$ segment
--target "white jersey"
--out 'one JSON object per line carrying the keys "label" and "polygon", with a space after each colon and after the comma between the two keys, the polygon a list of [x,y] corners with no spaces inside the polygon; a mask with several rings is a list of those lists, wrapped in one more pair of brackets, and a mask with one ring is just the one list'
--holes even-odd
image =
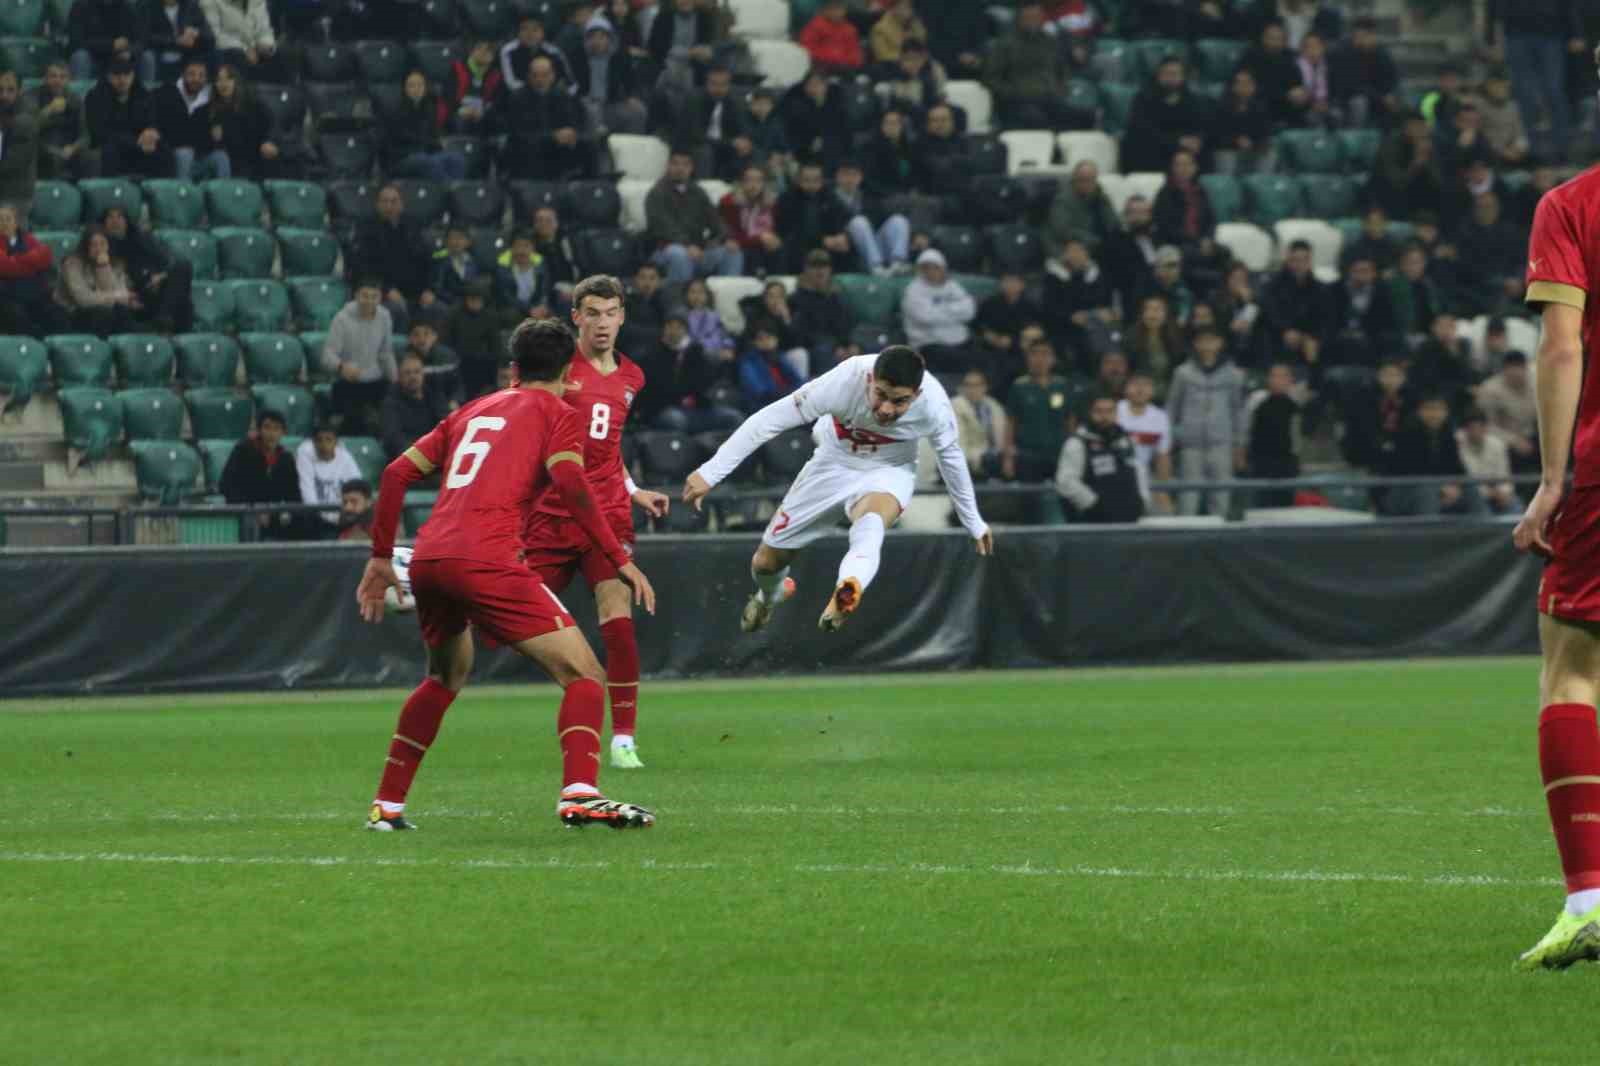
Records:
{"label": "white jersey", "polygon": [[928,438],[938,459],[941,475],[964,527],[976,538],[988,530],[978,511],[966,459],[960,448],[956,420],[948,395],[933,374],[924,374],[920,392],[900,418],[886,426],[879,424],[871,411],[868,382],[878,355],[872,354],[846,359],[824,374],[751,416],[698,472],[711,487],[721,482],[762,445],[785,431],[812,424],[818,458],[837,468],[861,471],[902,468],[915,475],[919,439]]}
{"label": "white jersey", "polygon": [[1171,454],[1172,446],[1170,418],[1165,411],[1153,404],[1147,404],[1143,412],[1137,415],[1133,413],[1127,400],[1120,400],[1117,405],[1116,420],[1118,425],[1128,433],[1134,444],[1134,455],[1142,495],[1148,500],[1151,465],[1155,456]]}

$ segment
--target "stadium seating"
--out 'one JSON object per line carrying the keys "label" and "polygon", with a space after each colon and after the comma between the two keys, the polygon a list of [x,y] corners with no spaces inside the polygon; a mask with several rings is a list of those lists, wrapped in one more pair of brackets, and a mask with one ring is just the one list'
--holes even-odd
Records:
{"label": "stadium seating", "polygon": [[361,469],[363,477],[376,489],[388,460],[383,451],[382,445],[376,438],[361,436],[341,437],[342,442]]}
{"label": "stadium seating", "polygon": [[648,431],[640,434],[638,442],[644,474],[648,484],[667,485],[681,483],[701,462],[700,450],[688,434],[668,431]]}
{"label": "stadium seating", "polygon": [[729,8],[734,18],[732,33],[737,37],[748,40],[764,40],[779,41],[788,39],[790,26],[790,5],[784,0],[729,0]]}
{"label": "stadium seating", "polygon": [[554,207],[560,210],[563,186],[559,183],[518,179],[505,183],[512,201],[513,215],[519,225],[526,225],[530,223],[536,210],[541,207]]}
{"label": "stadium seating", "polygon": [[462,0],[461,13],[471,34],[493,41],[499,41],[508,38],[514,32],[519,11],[517,6],[507,0]]}
{"label": "stadium seating", "polygon": [[767,87],[780,92],[802,81],[811,65],[809,53],[801,46],[789,40],[752,39],[746,45],[755,70],[763,79],[763,84]]}
{"label": "stadium seating", "polygon": [[1073,78],[1068,85],[1065,102],[1070,106],[1089,113],[1098,113],[1102,106],[1099,92],[1092,82],[1079,78]]}
{"label": "stadium seating", "polygon": [[282,328],[289,311],[289,296],[284,285],[269,278],[252,278],[232,281],[234,309],[233,319],[240,331],[270,331]]}
{"label": "stadium seating", "polygon": [[995,273],[1011,272],[1025,274],[1037,272],[1043,268],[1045,255],[1041,240],[1035,227],[1020,223],[992,225],[985,230],[990,263]]}
{"label": "stadium seating", "polygon": [[333,221],[352,228],[376,216],[375,198],[378,188],[376,184],[365,180],[336,180],[325,185],[328,212]]}
{"label": "stadium seating", "polygon": [[294,314],[300,329],[327,330],[333,318],[349,300],[347,288],[343,280],[325,277],[288,277],[286,281],[292,303]]}
{"label": "stadium seating", "polygon": [[1107,133],[1118,136],[1125,131],[1137,90],[1134,86],[1124,84],[1106,83],[1099,86],[1105,128]]}
{"label": "stadium seating", "polygon": [[262,278],[271,274],[276,256],[276,247],[270,234],[258,228],[234,226],[213,228],[212,234],[216,242],[218,267],[222,278],[230,280],[244,278]]}
{"label": "stadium seating", "polygon": [[54,261],[57,266],[74,250],[79,242],[81,235],[79,230],[49,230],[41,229],[33,231],[33,236],[42,244],[50,248]]}
{"label": "stadium seating", "polygon": [[747,277],[710,277],[705,279],[715,309],[729,331],[735,334],[743,333],[746,324],[739,301],[752,297],[758,297],[764,289],[764,284],[760,279]]}
{"label": "stadium seating", "polygon": [[315,417],[314,405],[310,393],[302,387],[285,384],[257,384],[252,386],[251,392],[257,412],[276,411],[284,416],[286,424],[286,434],[301,437],[309,435],[313,429]]}
{"label": "stadium seating", "polygon": [[1347,129],[1339,131],[1338,135],[1341,143],[1342,153],[1348,171],[1354,175],[1367,175],[1373,168],[1381,142],[1382,135],[1380,131],[1375,129]]}
{"label": "stadium seating", "polygon": [[157,227],[169,227],[182,230],[200,229],[205,213],[205,201],[201,192],[192,182],[173,179],[152,179],[144,181],[142,189],[148,208],[151,224]]}
{"label": "stadium seating", "polygon": [[202,460],[207,491],[219,492],[220,481],[233,450],[239,442],[239,438],[221,439],[197,439],[196,444]]}
{"label": "stadium seating", "polygon": [[646,201],[654,183],[639,179],[623,178],[617,182],[616,186],[621,204],[621,226],[624,231],[636,234],[643,233],[647,227]]}
{"label": "stadium seating", "polygon": [[325,224],[327,212],[327,197],[321,184],[307,181],[270,180],[263,183],[263,190],[275,227],[286,226],[319,229]]}
{"label": "stadium seating", "polygon": [[130,446],[134,459],[138,488],[141,497],[164,506],[174,506],[202,492],[203,465],[199,454],[185,442],[176,439],[135,441]]}
{"label": "stadium seating", "polygon": [[571,230],[615,228],[619,222],[621,207],[620,198],[614,182],[606,180],[587,180],[567,183],[561,202],[561,217]]}
{"label": "stadium seating", "polygon": [[38,387],[47,378],[49,365],[48,348],[43,342],[30,337],[3,335],[0,339],[0,392],[5,393],[3,407],[20,408],[28,402]]}
{"label": "stadium seating", "polygon": [[486,228],[474,230],[471,235],[472,239],[471,254],[482,272],[489,273],[495,268],[501,255],[509,251],[510,241],[508,237],[497,229]]}
{"label": "stadium seating", "polygon": [[363,134],[337,134],[318,137],[318,149],[332,173],[351,176],[359,181],[370,176],[375,160],[375,150],[369,138]]}
{"label": "stadium seating", "polygon": [[1115,139],[1102,131],[1074,131],[1057,134],[1057,143],[1064,166],[1069,169],[1084,161],[1094,161],[1102,175],[1117,173],[1118,157],[1118,145]]}
{"label": "stadium seating", "polygon": [[33,37],[13,37],[0,39],[0,69],[12,70],[19,78],[42,78],[49,63],[63,58],[58,48],[49,40]]}
{"label": "stadium seating", "polygon": [[932,228],[929,234],[933,247],[944,255],[949,269],[955,271],[967,271],[980,269],[984,254],[984,244],[978,230],[970,226],[941,224]]}
{"label": "stadium seating", "polygon": [[1303,213],[1300,183],[1291,176],[1267,174],[1251,174],[1243,177],[1240,182],[1245,191],[1247,217],[1258,226],[1269,228],[1282,219],[1299,216]]}
{"label": "stadium seating", "polygon": [[204,332],[179,335],[173,338],[177,367],[177,379],[189,388],[228,387],[235,383],[241,354],[237,342],[232,338],[217,332]]}
{"label": "stadium seating", "polygon": [[287,276],[301,276],[334,274],[340,253],[339,243],[332,234],[320,229],[310,229],[291,226],[281,226],[275,231],[283,273]]}
{"label": "stadium seating", "polygon": [[110,207],[122,207],[131,219],[138,219],[144,199],[139,186],[129,179],[121,178],[97,178],[79,180],[78,191],[83,196],[84,222],[99,222]]}
{"label": "stadium seating", "polygon": [[1276,135],[1275,144],[1287,171],[1301,173],[1334,174],[1342,173],[1344,157],[1342,142],[1336,134],[1320,130],[1287,130]]}
{"label": "stadium seating", "polygon": [[158,334],[128,333],[111,336],[108,340],[114,354],[121,383],[124,387],[165,387],[173,380],[174,352],[169,341]]}
{"label": "stadium seating", "polygon": [[1035,170],[1051,165],[1056,147],[1056,136],[1051,130],[1013,130],[1000,133],[998,138],[1006,150],[1006,174],[1015,175],[1026,170]]}
{"label": "stadium seating", "polygon": [[1194,51],[1195,66],[1200,77],[1207,82],[1227,82],[1237,68],[1246,48],[1244,41],[1228,39],[1209,38],[1196,41]]}
{"label": "stadium seating", "polygon": [[107,389],[86,387],[60,388],[58,395],[65,439],[69,447],[81,453],[85,459],[92,461],[104,457],[112,446],[120,442],[122,435],[122,409],[117,395]]}
{"label": "stadium seating", "polygon": [[76,185],[69,182],[45,180],[37,183],[33,200],[30,210],[29,225],[33,230],[76,227],[80,223],[83,209],[83,198]]}
{"label": "stadium seating", "polygon": [[274,131],[299,131],[305,120],[307,108],[304,92],[298,85],[282,85],[260,84],[256,86],[256,97],[267,115],[270,129]]}
{"label": "stadium seating", "polygon": [[0,0],[0,36],[9,37],[32,37],[40,30],[45,20],[45,6],[42,0]]}
{"label": "stadium seating", "polygon": [[1217,222],[1239,221],[1243,219],[1244,200],[1244,190],[1235,176],[1226,174],[1206,174],[1200,176],[1198,180],[1201,186],[1205,189]]}
{"label": "stadium seating", "polygon": [[485,181],[462,181],[452,185],[448,192],[448,208],[452,223],[471,227],[484,226],[499,226],[504,212],[505,200],[498,185]]}
{"label": "stadium seating", "polygon": [[238,335],[243,351],[246,374],[250,383],[295,384],[303,380],[306,361],[305,352],[299,339],[292,334],[276,332],[247,332]]}
{"label": "stadium seating", "polygon": [[858,322],[883,325],[898,324],[900,300],[909,278],[883,278],[859,274],[838,274],[835,279],[842,297]]}
{"label": "stadium seating", "polygon": [[665,175],[669,154],[668,144],[658,137],[650,136],[612,133],[607,139],[607,144],[616,169],[623,178],[635,179],[653,183]]}
{"label": "stadium seating", "polygon": [[90,386],[109,387],[112,379],[113,360],[111,348],[103,339],[85,334],[64,334],[44,338],[50,353],[51,370],[57,387]]}
{"label": "stadium seating", "polygon": [[340,82],[352,79],[356,75],[355,57],[349,45],[337,42],[317,43],[304,48],[301,55],[303,73],[307,80],[315,82]]}
{"label": "stadium seating", "polygon": [[1271,265],[1274,249],[1272,237],[1256,225],[1246,222],[1232,223],[1219,223],[1216,229],[1216,241],[1225,247],[1252,271],[1257,272],[1265,271]]}
{"label": "stadium seating", "polygon": [[230,389],[216,388],[189,389],[185,396],[194,438],[213,438],[239,440],[253,427],[254,414],[252,400]]}
{"label": "stadium seating", "polygon": [[453,63],[466,58],[465,49],[458,40],[431,40],[414,42],[411,47],[412,58],[418,68],[422,70],[432,85],[444,84],[450,75]]}
{"label": "stadium seating", "polygon": [[240,179],[212,179],[202,185],[208,218],[212,226],[258,227],[262,224],[265,202],[262,188],[254,182]]}
{"label": "stadium seating", "polygon": [[220,332],[234,327],[235,297],[233,285],[214,281],[195,280],[190,293],[194,311],[194,326],[197,331]]}
{"label": "stadium seating", "polygon": [[585,274],[603,273],[621,277],[632,275],[640,259],[637,240],[631,235],[619,230],[592,230],[576,234],[573,239],[575,257],[581,272]]}
{"label": "stadium seating", "polygon": [[989,91],[980,81],[954,79],[946,82],[946,97],[949,103],[965,109],[967,117],[966,133],[971,134],[986,134],[992,132],[993,100]]}
{"label": "stadium seating", "polygon": [[722,199],[732,188],[730,183],[716,179],[702,179],[697,182],[705,192],[713,204],[719,204]]}
{"label": "stadium seating", "polygon": [[173,392],[164,388],[132,388],[121,391],[118,395],[122,406],[124,426],[129,440],[172,440],[181,438],[184,418],[183,404]]}
{"label": "stadium seating", "polygon": [[759,453],[762,467],[768,479],[774,482],[786,482],[792,480],[810,459],[815,446],[810,431],[802,429],[783,433],[764,444]]}
{"label": "stadium seating", "polygon": [[357,69],[365,82],[372,84],[401,83],[411,67],[410,60],[404,47],[392,41],[370,40],[356,42],[353,47]]}
{"label": "stadium seating", "polygon": [[1000,174],[981,174],[971,179],[970,194],[967,198],[965,216],[975,223],[995,223],[1012,221],[1022,216],[1029,201],[1029,188],[1019,179]]}
{"label": "stadium seating", "polygon": [[434,182],[417,179],[391,179],[388,183],[397,187],[401,193],[404,205],[403,209],[404,217],[417,226],[425,227],[433,225],[441,220],[449,206],[447,187]]}
{"label": "stadium seating", "polygon": [[171,256],[190,263],[196,280],[211,280],[217,277],[218,258],[215,238],[206,231],[198,229],[161,228],[153,231],[153,237],[160,242]]}
{"label": "stadium seating", "polygon": [[1304,210],[1321,218],[1332,218],[1353,215],[1359,210],[1361,191],[1354,178],[1338,174],[1304,174],[1299,177]]}

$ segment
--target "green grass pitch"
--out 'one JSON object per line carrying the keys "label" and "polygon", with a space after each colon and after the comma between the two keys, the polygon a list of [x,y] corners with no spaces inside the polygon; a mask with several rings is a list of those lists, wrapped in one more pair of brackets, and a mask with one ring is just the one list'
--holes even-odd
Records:
{"label": "green grass pitch", "polygon": [[1587,1045],[1600,968],[1516,976],[1510,962],[1549,928],[1562,896],[1538,780],[1534,664],[1529,660],[646,684],[641,701],[643,772],[604,774],[608,793],[657,808],[660,825],[640,834],[559,828],[552,688],[470,689],[454,707],[411,795],[416,834],[370,834],[360,829],[398,708],[398,692],[0,702],[0,1061],[10,1066],[208,1064],[571,1064],[575,1066],[942,1066],[946,1064],[1566,1064]]}

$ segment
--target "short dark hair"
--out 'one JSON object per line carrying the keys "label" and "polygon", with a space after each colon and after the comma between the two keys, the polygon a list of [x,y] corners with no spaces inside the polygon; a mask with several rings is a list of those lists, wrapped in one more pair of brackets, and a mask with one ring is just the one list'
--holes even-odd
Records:
{"label": "short dark hair", "polygon": [[572,331],[561,321],[552,318],[523,320],[512,333],[508,344],[511,360],[517,367],[521,380],[547,382],[559,379],[572,359],[577,343]]}
{"label": "short dark hair", "polygon": [[1509,365],[1527,366],[1528,360],[1526,354],[1519,350],[1509,350],[1505,354],[1502,360],[1502,368]]}
{"label": "short dark hair", "polygon": [[582,279],[573,290],[571,305],[575,309],[581,308],[585,298],[594,297],[601,300],[614,299],[621,300],[625,299],[625,290],[620,280],[610,275],[596,274]]}
{"label": "short dark hair", "polygon": [[1418,407],[1430,404],[1442,404],[1448,408],[1450,405],[1449,400],[1446,395],[1440,392],[1435,391],[1423,394],[1418,401]]}
{"label": "short dark hair", "polygon": [[1220,341],[1224,340],[1222,333],[1214,327],[1210,326],[1202,326],[1195,329],[1192,333],[1190,339],[1190,343],[1193,344],[1205,338],[1214,338]]}
{"label": "short dark hair", "polygon": [[876,379],[887,386],[920,389],[925,371],[925,362],[922,356],[908,345],[891,345],[882,351],[875,362],[873,372]]}
{"label": "short dark hair", "polygon": [[1475,423],[1486,423],[1488,418],[1482,409],[1475,407],[1471,407],[1460,417],[1460,422],[1464,425]]}
{"label": "short dark hair", "polygon": [[344,481],[340,487],[341,494],[356,492],[370,497],[374,494],[371,484],[363,478],[357,478]]}
{"label": "short dark hair", "polygon": [[1507,331],[1507,327],[1506,318],[1499,316],[1489,318],[1486,327],[1486,332],[1493,333],[1502,333]]}
{"label": "short dark hair", "polygon": [[1289,244],[1289,252],[1297,252],[1304,251],[1308,253],[1312,252],[1312,247],[1308,240],[1301,239],[1296,239]]}
{"label": "short dark hair", "polygon": [[280,412],[274,409],[265,409],[258,413],[257,420],[258,429],[265,426],[267,422],[276,422],[281,429],[287,429],[286,417]]}
{"label": "short dark hair", "polygon": [[517,229],[512,234],[509,243],[514,244],[520,241],[525,241],[530,244],[537,244],[535,234],[531,230],[523,229]]}
{"label": "short dark hair", "polygon": [[376,276],[367,275],[357,278],[353,291],[357,291],[367,288],[372,288],[377,289],[381,292],[383,288],[381,279]]}
{"label": "short dark hair", "polygon": [[337,436],[338,432],[337,428],[330,422],[323,421],[317,424],[313,430],[312,436],[315,437],[324,433],[328,433]]}

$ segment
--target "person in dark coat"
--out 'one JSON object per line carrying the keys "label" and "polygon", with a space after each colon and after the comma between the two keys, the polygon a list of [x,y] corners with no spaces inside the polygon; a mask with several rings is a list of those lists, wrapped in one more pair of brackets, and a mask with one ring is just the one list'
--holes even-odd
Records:
{"label": "person in dark coat", "polygon": [[74,0],[68,15],[66,29],[70,67],[74,80],[90,80],[106,70],[113,57],[134,58],[140,50],[142,39],[139,10],[134,5],[123,0]]}
{"label": "person in dark coat", "polygon": [[240,178],[259,180],[286,178],[296,172],[293,151],[297,144],[272,130],[269,116],[257,97],[254,87],[247,85],[236,67],[225,64],[218,69],[208,119],[213,144],[227,154],[232,175]]}
{"label": "person in dark coat", "polygon": [[380,418],[382,442],[386,455],[392,460],[433,429],[449,414],[450,408],[446,395],[427,388],[425,366],[423,358],[413,353],[402,356],[397,365],[397,378],[383,401]]}
{"label": "person in dark coat", "polygon": [[141,38],[144,50],[142,58],[147,79],[155,84],[162,84],[175,80],[185,63],[192,58],[210,60],[216,43],[209,24],[197,0],[145,0],[139,5]]}
{"label": "person in dark coat", "polygon": [[37,163],[39,177],[45,179],[72,179],[97,176],[99,169],[99,156],[90,149],[84,99],[69,88],[67,64],[53,61],[47,68],[42,84],[26,94],[24,98],[36,121],[39,140]]}
{"label": "person in dark coat", "polygon": [[1389,287],[1379,280],[1376,264],[1370,257],[1358,255],[1346,263],[1342,282],[1331,287],[1331,306],[1327,324],[1328,332],[1323,342],[1321,362],[1324,367],[1353,366],[1374,367],[1383,355],[1403,349],[1403,338],[1393,306]]}
{"label": "person in dark coat", "polygon": [[732,73],[725,67],[716,67],[708,73],[704,89],[692,93],[680,110],[675,127],[674,146],[690,150],[696,162],[696,173],[734,182],[745,165],[757,162],[754,144],[749,135],[745,108],[732,93]]}
{"label": "person in dark coat", "polygon": [[722,32],[718,12],[714,6],[701,4],[696,0],[663,0],[652,25],[647,44],[651,59],[670,79],[682,84],[685,76],[696,86],[704,85],[707,72],[715,60]]}
{"label": "person in dark coat", "polygon": [[1295,55],[1287,46],[1287,34],[1283,21],[1269,18],[1262,26],[1258,40],[1242,57],[1238,67],[1250,71],[1256,79],[1262,100],[1276,122],[1288,125],[1301,125],[1310,103],[1310,96],[1304,85]]}
{"label": "person in dark coat", "polygon": [[574,96],[557,86],[554,63],[541,53],[530,62],[528,83],[510,95],[502,110],[500,123],[508,138],[502,162],[506,170],[518,179],[551,180],[585,176],[593,170],[593,146],[585,136],[586,121],[582,105]]}
{"label": "person in dark coat", "polygon": [[1187,69],[1183,60],[1174,56],[1163,60],[1151,82],[1136,96],[1122,144],[1121,163],[1125,171],[1166,171],[1173,152],[1181,148],[1197,154],[1205,152],[1207,135],[1213,126],[1210,106],[1186,87]]}
{"label": "person in dark coat", "polygon": [[[271,409],[258,413],[256,431],[237,444],[228,458],[217,486],[228,504],[298,503],[302,501],[294,456],[280,444],[287,428],[283,414]],[[289,539],[297,526],[292,513],[260,513],[255,517],[263,535],[269,539]]]}
{"label": "person in dark coat", "polygon": [[867,191],[877,197],[901,195],[913,191],[917,176],[917,161],[907,126],[907,117],[899,110],[888,110],[879,118],[878,130],[861,152],[865,176],[864,180]]}
{"label": "person in dark coat", "polygon": [[143,303],[145,313],[159,332],[185,333],[192,329],[194,316],[192,296],[193,264],[175,256],[139,224],[130,221],[125,210],[114,206],[104,212],[102,221],[110,246],[111,256],[125,263],[130,286]]}
{"label": "person in dark coat", "polygon": [[448,313],[442,332],[442,338],[459,356],[463,402],[468,402],[495,387],[497,368],[506,361],[499,339],[502,329],[502,319],[491,306],[492,281],[486,277],[479,277],[467,283],[463,290],[461,302]]}
{"label": "person in dark coat", "polygon": [[1159,245],[1171,244],[1187,251],[1213,239],[1216,220],[1207,190],[1198,180],[1198,162],[1193,152],[1180,150],[1174,153],[1166,181],[1157,194],[1153,207],[1154,237]]}
{"label": "person in dark coat", "polygon": [[786,140],[800,162],[820,161],[829,172],[850,152],[852,133],[847,119],[843,92],[818,69],[813,68],[804,80],[786,93],[781,104]]}
{"label": "person in dark coat", "polygon": [[440,139],[447,120],[446,105],[429,89],[426,76],[421,70],[412,70],[404,77],[402,97],[393,111],[384,116],[381,148],[387,174],[399,177],[411,177],[440,182],[461,180],[466,176],[466,161],[459,152],[444,150]]}
{"label": "person in dark coat", "polygon": [[385,305],[389,310],[397,332],[403,332],[409,323],[408,307],[420,301],[428,286],[431,255],[417,228],[404,217],[404,201],[400,189],[393,185],[386,185],[380,189],[376,199],[376,216],[358,225],[353,248],[347,256],[348,273],[351,280],[363,277],[375,277],[381,281]]}
{"label": "person in dark coat", "polygon": [[22,207],[25,214],[33,198],[38,176],[39,138],[37,116],[24,108],[18,78],[13,71],[0,70],[0,202],[9,202]]}
{"label": "person in dark coat", "polygon": [[1066,505],[1072,522],[1089,524],[1137,522],[1144,512],[1133,440],[1116,421],[1117,399],[1109,395],[1101,395],[1091,401],[1086,422],[1069,436],[1062,448],[1054,479],[1056,490]]}
{"label": "person in dark coat", "polygon": [[659,429],[693,433],[736,429],[745,417],[738,409],[713,403],[709,394],[718,381],[722,368],[717,358],[689,337],[685,316],[674,310],[668,314],[663,324],[659,340],[644,345],[633,357],[644,371],[648,386],[640,395],[635,413],[643,423]]}
{"label": "person in dark coat", "polygon": [[102,175],[109,176],[161,177],[172,173],[172,152],[163,143],[151,120],[149,92],[135,81],[133,60],[120,56],[109,63],[104,77],[85,97],[85,117],[92,149],[100,153]]}
{"label": "person in dark coat", "polygon": [[803,163],[793,185],[779,197],[775,210],[777,230],[783,241],[782,251],[791,271],[797,273],[804,268],[806,254],[821,247],[831,254],[836,269],[846,270],[853,266],[854,256],[847,231],[849,220],[844,204],[825,187],[820,163]]}
{"label": "person in dark coat", "polygon": [[[1414,418],[1401,430],[1382,470],[1383,475],[1394,477],[1417,476],[1467,476],[1453,429],[1449,424],[1450,404],[1442,395],[1432,394],[1423,396]],[[1447,483],[1442,485],[1405,486],[1389,489],[1384,511],[1397,515],[1431,515],[1440,514],[1479,515],[1487,509],[1484,500],[1476,485]]]}
{"label": "person in dark coat", "polygon": [[201,179],[207,177],[227,178],[231,175],[228,157],[215,143],[209,119],[209,107],[212,97],[209,68],[205,60],[190,58],[185,64],[181,78],[176,82],[154,88],[149,103],[151,124],[158,131],[161,147],[171,154],[173,168],[170,174],[180,180]]}

